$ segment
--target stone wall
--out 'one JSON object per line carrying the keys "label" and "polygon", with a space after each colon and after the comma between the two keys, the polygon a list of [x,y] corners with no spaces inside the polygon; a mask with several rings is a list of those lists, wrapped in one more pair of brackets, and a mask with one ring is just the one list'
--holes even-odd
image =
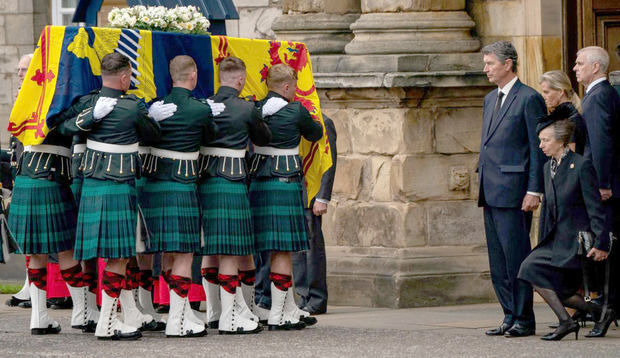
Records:
{"label": "stone wall", "polygon": [[562,0],[467,0],[467,6],[468,12],[476,23],[475,32],[484,45],[500,40],[511,41],[517,50],[520,59],[519,76],[523,82],[539,90],[538,82],[540,75],[546,71],[558,69],[571,70],[562,68],[562,21]]}
{"label": "stone wall", "polygon": [[17,63],[22,55],[33,52],[35,43],[35,38],[38,38],[38,34],[35,35],[33,29],[33,0],[22,0],[18,1],[10,0],[0,0],[0,87],[2,90],[0,92],[0,142],[3,148],[7,147],[9,135],[6,129],[8,125],[8,121],[14,100],[19,87],[19,81],[17,75]]}
{"label": "stone wall", "polygon": [[248,38],[265,39],[275,39],[275,35],[272,29],[272,24],[282,13],[282,4],[283,0],[233,0],[239,14],[240,20],[226,20],[226,27],[228,36]]}

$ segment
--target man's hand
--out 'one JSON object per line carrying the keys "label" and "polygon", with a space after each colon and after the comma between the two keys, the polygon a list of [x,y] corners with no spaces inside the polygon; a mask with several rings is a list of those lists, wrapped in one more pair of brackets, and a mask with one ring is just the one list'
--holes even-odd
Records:
{"label": "man's hand", "polygon": [[94,107],[93,112],[93,119],[101,119],[108,115],[114,108],[117,102],[117,98],[103,97],[99,97]]}
{"label": "man's hand", "polygon": [[593,248],[588,252],[587,256],[588,258],[593,257],[594,261],[602,261],[608,258],[608,252],[604,251],[594,248]]}
{"label": "man's hand", "polygon": [[605,201],[611,198],[612,194],[612,189],[599,189],[599,190],[601,196],[601,200],[604,201]]}
{"label": "man's hand", "polygon": [[533,211],[537,209],[540,204],[540,197],[536,195],[528,194],[526,194],[523,200],[522,206],[522,210],[527,212],[528,211]]}
{"label": "man's hand", "polygon": [[325,203],[315,200],[313,207],[313,212],[315,216],[320,216],[326,213],[327,211],[327,203]]}
{"label": "man's hand", "polygon": [[172,116],[176,111],[177,107],[175,103],[170,103],[164,104],[163,101],[157,101],[152,104],[149,109],[148,116],[152,118],[156,121],[159,122],[168,118]]}
{"label": "man's hand", "polygon": [[214,117],[220,114],[224,111],[226,107],[223,103],[215,102],[213,100],[209,99],[207,99],[207,103],[210,107]]}

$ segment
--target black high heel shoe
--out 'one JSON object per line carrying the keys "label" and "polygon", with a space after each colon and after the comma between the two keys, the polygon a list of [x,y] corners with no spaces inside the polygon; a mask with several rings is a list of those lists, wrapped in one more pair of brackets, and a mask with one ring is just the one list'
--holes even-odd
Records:
{"label": "black high heel shoe", "polygon": [[578,334],[580,327],[578,323],[571,319],[560,323],[557,329],[553,332],[540,338],[546,341],[558,341],[562,339],[567,335],[573,332],[575,333],[575,339],[578,340]]}
{"label": "black high heel shoe", "polygon": [[612,322],[615,322],[615,312],[613,309],[609,309],[606,313],[605,317],[601,318],[599,321],[595,323],[594,328],[584,337],[591,338],[597,338],[604,337],[606,334],[608,329]]}

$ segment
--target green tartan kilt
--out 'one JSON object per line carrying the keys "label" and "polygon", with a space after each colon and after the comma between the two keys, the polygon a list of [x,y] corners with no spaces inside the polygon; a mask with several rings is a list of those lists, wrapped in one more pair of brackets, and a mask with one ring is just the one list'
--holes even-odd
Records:
{"label": "green tartan kilt", "polygon": [[76,207],[79,207],[82,188],[83,180],[84,179],[80,176],[81,177],[74,177],[70,186],[71,191],[73,195],[76,205]]}
{"label": "green tartan kilt", "polygon": [[301,182],[283,182],[276,178],[270,178],[265,180],[253,180],[250,186],[250,199],[256,243],[258,251],[303,251],[308,249],[308,243],[302,196]]}
{"label": "green tartan kilt", "polygon": [[136,190],[138,201],[142,207],[144,202],[143,192],[144,186],[145,186],[147,182],[147,178],[146,177],[142,177],[135,180],[135,181]]}
{"label": "green tartan kilt", "polygon": [[147,252],[173,252],[194,253],[200,249],[200,211],[196,184],[192,183],[187,184],[174,181],[162,181],[156,180],[147,182],[143,189],[141,205],[151,236]]}
{"label": "green tartan kilt", "polygon": [[247,187],[244,181],[231,181],[221,177],[208,177],[199,185],[199,190],[202,207],[202,223],[204,235],[204,245],[201,250],[200,255],[229,255],[240,256],[251,255],[255,253],[255,247],[251,213]]}
{"label": "green tartan kilt", "polygon": [[8,221],[10,230],[13,234],[22,253],[27,255],[56,253],[72,249],[75,240],[76,220],[77,213],[74,198],[68,185],[45,179],[34,179],[26,176],[18,175],[15,179]]}
{"label": "green tartan kilt", "polygon": [[84,178],[79,210],[74,257],[78,260],[86,260],[98,257],[105,258],[130,258],[136,255],[136,234],[138,209],[136,195],[136,190],[133,182],[121,183],[109,180],[104,180]]}

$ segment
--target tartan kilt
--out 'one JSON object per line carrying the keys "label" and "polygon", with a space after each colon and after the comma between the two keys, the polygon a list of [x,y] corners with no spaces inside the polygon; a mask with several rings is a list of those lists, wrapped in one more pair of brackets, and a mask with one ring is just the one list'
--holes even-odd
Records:
{"label": "tartan kilt", "polygon": [[258,251],[303,251],[308,249],[308,243],[302,196],[302,187],[300,182],[283,182],[276,178],[253,180],[250,186],[250,199],[256,243]]}
{"label": "tartan kilt", "polygon": [[74,258],[78,260],[86,260],[99,257],[104,258],[130,258],[136,255],[136,235],[138,210],[135,187],[133,182],[121,183],[109,180],[102,180],[90,178],[85,178],[83,182],[77,225]]}
{"label": "tartan kilt", "polygon": [[47,254],[60,252],[72,249],[75,237],[77,209],[72,193],[68,185],[45,179],[36,179],[25,176],[19,175],[15,179],[8,221],[10,230],[14,236],[22,254]]}
{"label": "tartan kilt", "polygon": [[166,181],[154,180],[148,182],[144,185],[141,206],[151,235],[150,242],[147,252],[151,253],[158,252],[173,252],[194,253],[200,249],[200,211],[196,183],[182,183],[174,181]]}
{"label": "tartan kilt", "polygon": [[71,191],[73,195],[76,205],[79,208],[81,192],[82,190],[83,178],[81,177],[74,177],[70,186]]}
{"label": "tartan kilt", "polygon": [[231,181],[221,177],[208,177],[199,186],[200,199],[202,206],[202,224],[204,236],[204,245],[200,250],[200,255],[227,255],[240,256],[251,255],[255,253],[255,247],[251,212],[247,187],[244,181]]}
{"label": "tartan kilt", "polygon": [[143,189],[147,182],[147,178],[145,177],[140,177],[135,180],[136,192],[138,200],[138,201],[142,207],[144,202],[143,193]]}

